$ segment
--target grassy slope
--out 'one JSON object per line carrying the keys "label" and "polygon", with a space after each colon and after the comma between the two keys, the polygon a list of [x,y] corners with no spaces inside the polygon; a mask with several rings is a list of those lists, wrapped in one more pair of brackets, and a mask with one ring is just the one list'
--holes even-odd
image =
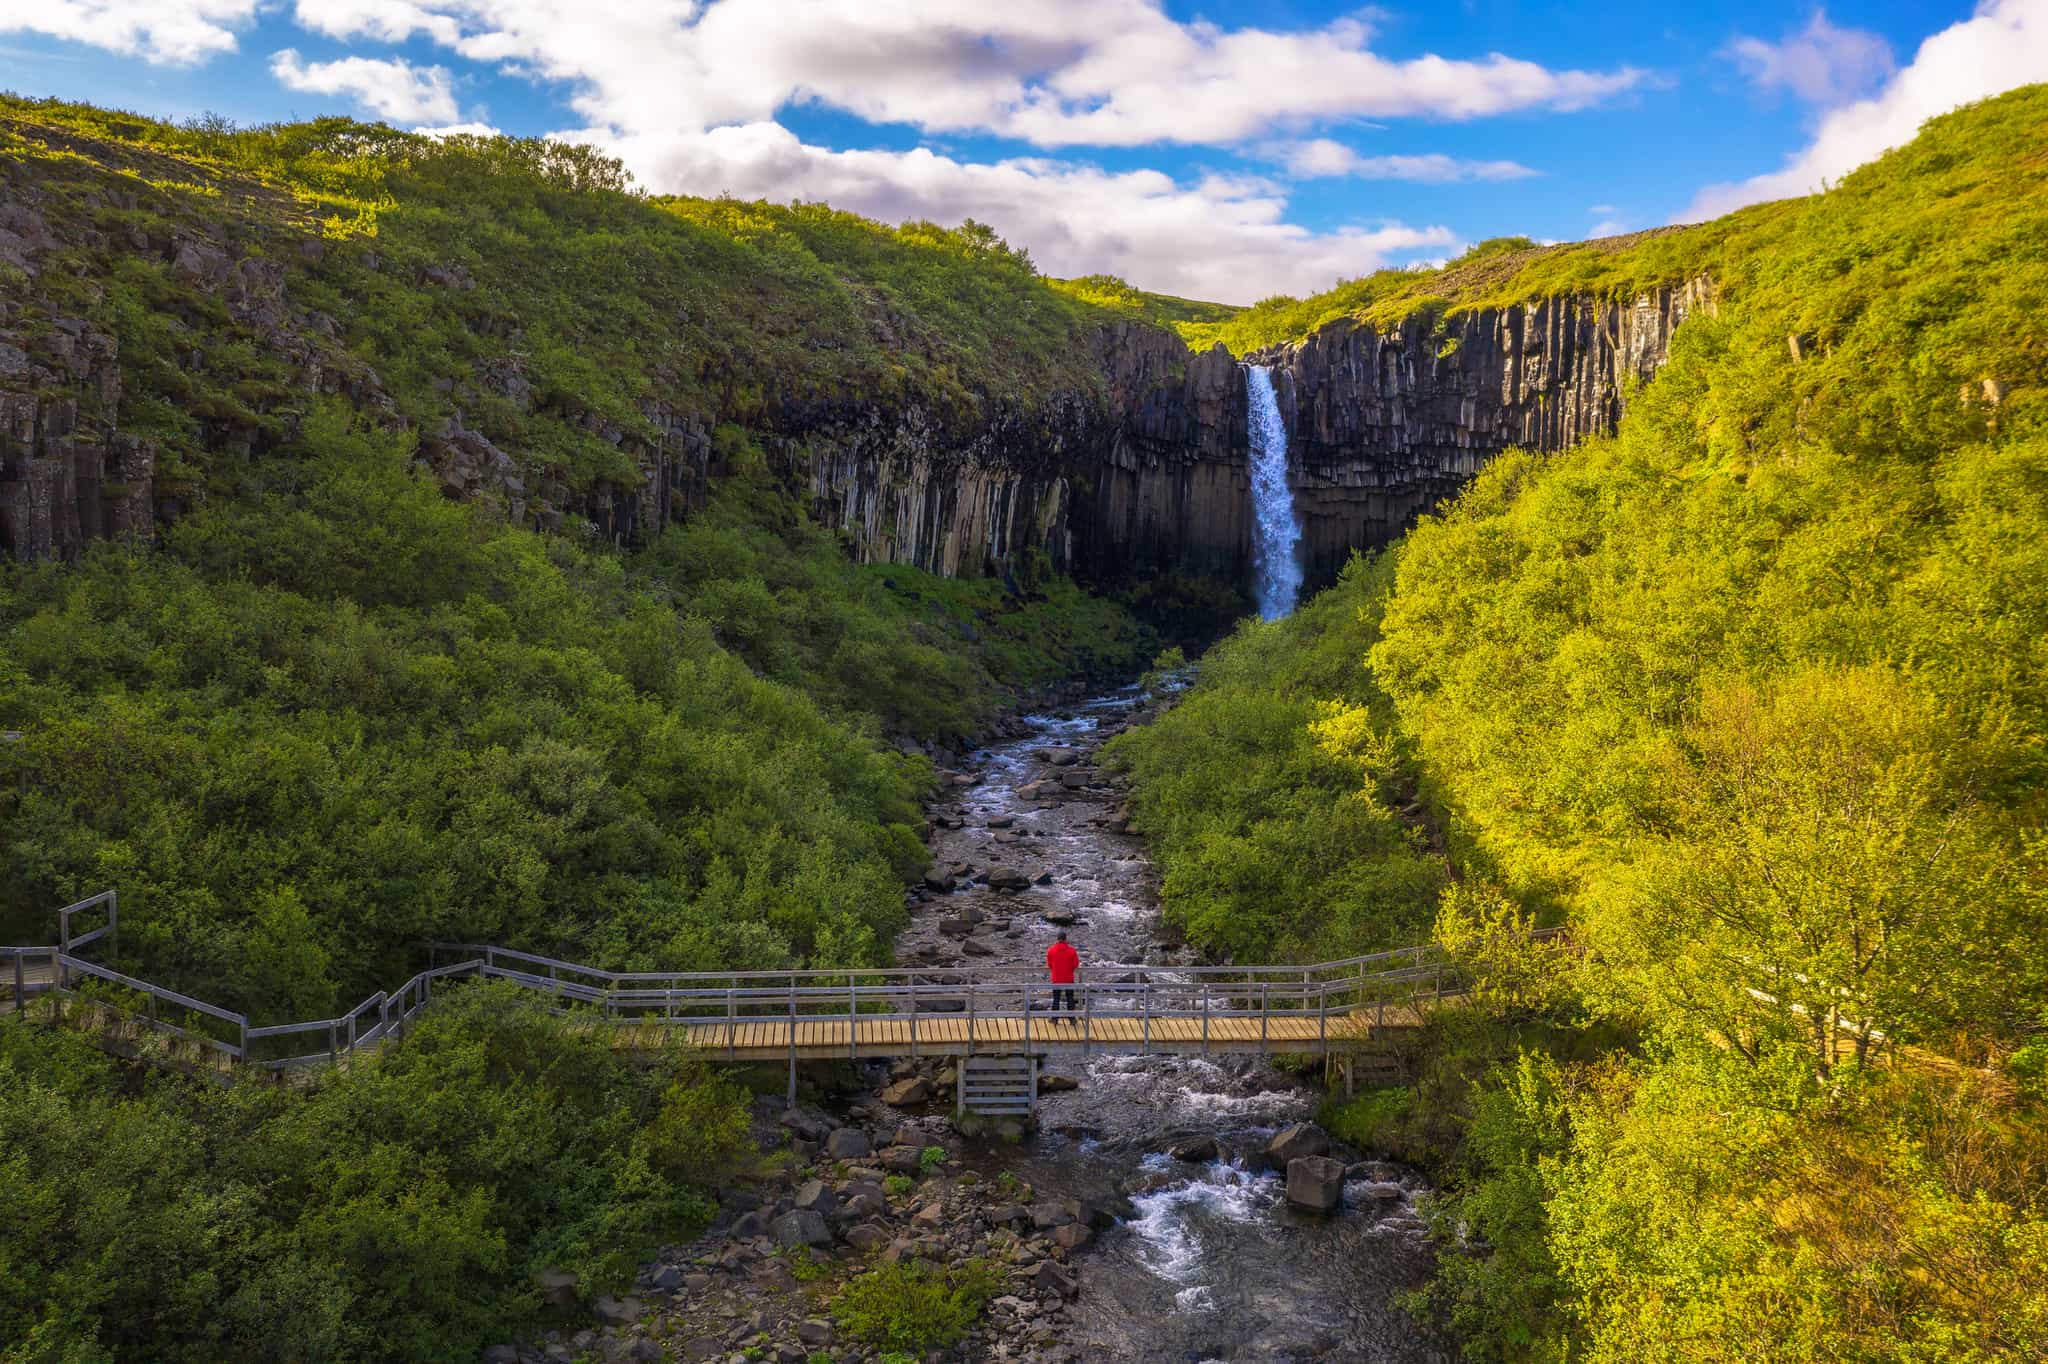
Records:
{"label": "grassy slope", "polygon": [[[34,277],[11,278],[5,324],[33,356],[64,339],[63,319],[81,316],[120,341],[121,426],[161,442],[160,484],[194,508],[152,553],[106,546],[80,564],[0,571],[0,723],[29,737],[6,748],[4,937],[41,941],[51,906],[108,884],[122,887],[130,961],[266,1017],[305,1017],[389,983],[420,937],[496,939],[620,964],[870,960],[884,952],[920,854],[910,829],[925,767],[884,752],[894,735],[957,741],[1018,691],[1068,676],[1127,672],[1150,648],[1129,612],[1056,581],[1004,586],[852,564],[778,484],[750,427],[773,402],[896,396],[963,423],[1002,403],[1085,384],[1080,329],[1120,316],[1051,287],[984,230],[884,227],[826,209],[639,198],[623,191],[617,166],[577,149],[505,141],[444,144],[339,120],[244,131],[177,127],[73,105],[9,100],[0,110],[0,172],[61,240]],[[625,474],[646,399],[713,419],[720,480],[701,511],[635,555],[594,551],[576,534],[544,538],[453,503],[405,471],[412,437],[457,412],[526,462],[528,479],[574,486]],[[333,335],[299,317],[232,313],[213,287],[167,259],[193,241],[276,264],[293,309],[325,312]],[[314,398],[298,377],[308,350],[332,373],[374,369],[396,413]]]}
{"label": "grassy slope", "polygon": [[[1391,711],[1395,750],[1411,753],[1462,878],[1440,909],[1439,933],[1473,950],[1496,995],[1468,1018],[1448,1020],[1410,1098],[1377,1099],[1339,1117],[1357,1135],[1433,1156],[1461,1183],[1443,1208],[1447,1257],[1434,1297],[1465,1329],[1474,1359],[2018,1359],[2048,1349],[2048,1214],[2037,1173],[2047,1155],[2048,987],[2036,948],[2047,920],[2042,754],[2048,751],[2048,576],[2039,533],[2048,520],[2048,88],[2035,87],[1950,115],[1827,194],[1612,248],[1505,254],[1435,277],[1368,281],[1312,306],[1253,309],[1222,325],[1232,345],[1264,345],[1339,313],[1394,314],[1431,295],[1467,306],[1570,283],[1626,291],[1652,279],[1711,268],[1725,290],[1719,319],[1694,319],[1615,437],[1553,457],[1504,456],[1451,508],[1398,545],[1391,595],[1356,573],[1314,606],[1271,672],[1292,678],[1362,610],[1381,635],[1338,694],[1363,733]],[[1238,652],[1270,648],[1271,627],[1249,626],[1187,703],[1259,755],[1154,819],[1164,828],[1265,794],[1266,774],[1312,756],[1318,736],[1301,722],[1272,735],[1254,721],[1262,684],[1230,665]],[[1813,1016],[1839,1004],[1905,1042],[2000,1068],[1865,1071],[1824,1062],[1805,1021],[1749,993],[1761,977]],[[1534,915],[1569,917],[1593,954],[1584,973],[1487,946],[1497,929]],[[1313,939],[1317,924],[1279,921],[1257,947]],[[1310,819],[1278,862],[1315,858]],[[1165,731],[1125,741],[1140,756],[1176,743]],[[1173,790],[1156,775],[1138,808]]]}
{"label": "grassy slope", "polygon": [[984,227],[885,226],[824,207],[633,195],[617,165],[586,150],[536,142],[427,139],[339,119],[238,131],[176,126],[76,105],[0,97],[0,165],[13,185],[36,192],[65,246],[60,263],[25,288],[29,330],[50,317],[79,316],[118,336],[122,349],[125,424],[164,443],[166,478],[189,480],[193,494],[234,490],[241,472],[218,454],[232,436],[265,446],[288,435],[305,402],[294,390],[291,360],[162,256],[174,234],[209,234],[283,267],[289,297],[332,318],[339,347],[375,369],[403,416],[426,428],[453,411],[515,453],[532,478],[556,475],[572,488],[629,473],[610,428],[630,442],[655,437],[640,405],[651,400],[712,423],[758,424],[775,406],[847,400],[920,404],[951,429],[972,430],[992,409],[1098,385],[1086,332],[1107,321],[1218,315],[1221,310],[1140,293],[1111,278],[1050,282]]}
{"label": "grassy slope", "polygon": [[1718,278],[1733,261],[1770,249],[1796,210],[1796,200],[1754,206],[1705,224],[1652,230],[1586,242],[1541,246],[1526,238],[1500,238],[1480,243],[1444,266],[1425,269],[1384,269],[1304,299],[1276,295],[1224,318],[1180,321],[1177,328],[1191,347],[1202,349],[1221,342],[1236,356],[1298,340],[1332,323],[1348,319],[1386,330],[1419,313],[1447,315],[1566,294],[1626,298],[1657,284],[1680,282],[1706,273]]}

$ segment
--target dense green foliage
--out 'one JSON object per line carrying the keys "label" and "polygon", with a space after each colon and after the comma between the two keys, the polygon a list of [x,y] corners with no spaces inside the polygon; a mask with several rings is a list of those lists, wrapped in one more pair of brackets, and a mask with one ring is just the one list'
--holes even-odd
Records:
{"label": "dense green foliage", "polygon": [[832,1310],[843,1330],[852,1338],[870,1346],[909,1353],[940,1349],[956,1344],[979,1317],[988,1301],[1003,1287],[997,1268],[981,1260],[968,1260],[941,1265],[917,1259],[879,1264],[852,1280],[834,1300]]}
{"label": "dense green foliage", "polygon": [[[1437,936],[1471,958],[1485,989],[1475,1007],[1436,1021],[1411,1090],[1333,1114],[1346,1131],[1413,1155],[1433,1149],[1455,1189],[1439,1206],[1445,1265],[1429,1297],[1461,1327],[1474,1359],[2018,1360],[2048,1354],[2048,1098],[2039,1081],[2048,1017],[2048,766],[2048,384],[2048,88],[2035,87],[1950,115],[1827,194],[1636,242],[1486,257],[1480,284],[1452,292],[1440,277],[1363,282],[1328,307],[1401,310],[1429,290],[1449,305],[1568,287],[1621,289],[1710,269],[1722,290],[1718,315],[1692,318],[1615,436],[1551,458],[1507,454],[1394,550],[1391,594],[1356,575],[1312,605],[1311,621],[1361,614],[1378,629],[1328,694],[1347,704],[1267,746],[1299,753],[1340,725],[1408,757],[1459,879],[1439,905]],[[1270,794],[1263,765],[1215,764],[1199,793],[1141,765],[1138,807],[1165,830]],[[1301,675],[1324,630],[1247,626],[1181,710],[1230,716],[1239,650],[1282,679]],[[1568,922],[1578,952],[1514,944],[1535,921]],[[1225,327],[1303,326],[1315,308],[1250,309]],[[1282,919],[1257,940],[1282,945],[1314,929]],[[1225,734],[1257,733],[1257,717],[1237,715]]]}
{"label": "dense green foliage", "polygon": [[[121,892],[117,964],[269,1023],[322,1018],[414,973],[424,940],[504,943],[618,968],[716,968],[881,962],[926,855],[917,827],[932,768],[907,739],[954,744],[1020,692],[1074,675],[1128,675],[1157,643],[1128,611],[1022,562],[1002,582],[856,564],[802,502],[805,414],[858,399],[910,409],[938,441],[1051,392],[1088,391],[1087,328],[1196,306],[1054,288],[984,226],[889,228],[824,208],[638,197],[615,161],[544,141],[428,139],[337,119],[245,130],[0,100],[0,183],[54,247],[25,272],[0,267],[0,321],[82,420],[153,444],[157,500],[183,506],[154,546],[96,543],[78,563],[0,566],[0,730],[0,881],[0,943],[51,941],[53,907],[110,885]],[[566,1265],[593,1291],[617,1286],[656,1242],[691,1230],[750,1145],[739,1093],[683,1068],[638,1068],[520,1001],[464,987],[409,1037],[312,1086],[210,1088],[110,1067],[74,1035],[0,1023],[0,1358],[12,1361],[464,1359],[537,1323],[536,1268]],[[456,502],[426,472],[437,436],[460,428],[511,452],[516,477]],[[676,481],[663,529],[619,550],[617,512],[657,456]],[[116,341],[120,385],[66,381],[79,334]],[[978,1312],[979,1288],[944,1284],[940,1304]]]}
{"label": "dense green foliage", "polygon": [[404,442],[356,430],[330,408],[308,420],[298,462],[272,468],[269,491],[220,504],[178,525],[161,553],[102,546],[79,565],[12,567],[0,581],[0,724],[25,736],[0,748],[0,938],[46,941],[51,907],[105,885],[121,890],[126,959],[266,1021],[321,1016],[411,974],[421,940],[505,943],[615,966],[697,968],[881,961],[925,852],[913,828],[929,768],[880,744],[880,728],[955,734],[986,718],[1003,695],[989,668],[1029,680],[1130,662],[1139,638],[1118,611],[1063,586],[1037,605],[1008,600],[999,586],[856,568],[781,502],[737,479],[724,504],[631,557],[581,551],[447,501],[406,469]]}
{"label": "dense green foliage", "polygon": [[1198,686],[1151,724],[1128,730],[1109,747],[1110,761],[1133,776],[1133,822],[1148,836],[1163,871],[1163,912],[1201,950],[1242,960],[1319,960],[1416,940],[1427,932],[1444,871],[1425,839],[1399,812],[1412,798],[1412,776],[1391,733],[1392,710],[1356,665],[1378,636],[1377,614],[1390,578],[1383,562],[1355,560],[1334,588],[1281,622],[1247,624],[1201,660]]}
{"label": "dense green foliage", "polygon": [[[200,497],[235,492],[249,468],[224,452],[239,445],[266,452],[289,437],[307,402],[301,377],[308,350],[355,381],[371,381],[424,432],[455,414],[515,455],[529,488],[567,495],[612,482],[636,483],[633,451],[659,447],[668,413],[761,429],[803,426],[808,413],[845,402],[918,408],[935,437],[962,436],[1049,394],[1099,391],[1090,331],[1110,321],[1220,316],[1218,309],[1138,293],[1107,279],[1054,285],[983,224],[887,226],[821,206],[637,196],[620,165],[586,148],[535,140],[425,137],[337,118],[238,130],[218,123],[178,126],[78,105],[0,96],[0,181],[42,213],[68,246],[26,291],[30,326],[77,316],[120,340],[123,428],[160,443],[159,479]],[[313,333],[227,306],[220,284],[179,265],[184,243],[206,243],[281,270],[285,297],[326,317]]]}
{"label": "dense green foliage", "polygon": [[462,987],[422,1018],[413,1036],[372,1063],[328,1075],[311,1091],[251,1084],[211,1088],[157,1075],[126,1093],[112,1064],[73,1032],[0,1021],[0,1200],[9,1210],[0,1252],[0,1358],[30,1364],[96,1364],[100,1361],[465,1361],[540,1317],[535,1271],[566,1267],[594,1285],[620,1282],[654,1247],[699,1225],[716,1206],[706,1188],[751,1159],[741,1094],[678,1062],[643,1070],[618,1059],[599,1034],[580,1035],[508,986]]}

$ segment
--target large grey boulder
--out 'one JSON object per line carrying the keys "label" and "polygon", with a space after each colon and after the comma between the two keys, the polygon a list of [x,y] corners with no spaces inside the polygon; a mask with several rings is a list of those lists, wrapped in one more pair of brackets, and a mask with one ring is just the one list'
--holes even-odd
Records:
{"label": "large grey boulder", "polygon": [[1343,1163],[1326,1156],[1309,1156],[1292,1159],[1286,1167],[1286,1199],[1290,1205],[1307,1211],[1332,1212],[1342,1204],[1345,1172]]}
{"label": "large grey boulder", "polygon": [[832,1237],[824,1217],[816,1211],[800,1209],[786,1214],[774,1222],[774,1235],[779,1244],[790,1247],[799,1245],[820,1246],[829,1245]]}
{"label": "large grey boulder", "polygon": [[839,1207],[838,1195],[821,1180],[814,1179],[803,1184],[796,1190],[793,1201],[797,1209],[829,1215]]}
{"label": "large grey boulder", "polygon": [[1270,1168],[1284,1169],[1293,1161],[1300,1158],[1326,1155],[1329,1150],[1329,1137],[1320,1127],[1310,1123],[1297,1123],[1281,1129],[1270,1141],[1264,1153]]}
{"label": "large grey boulder", "polygon": [[927,1102],[931,1094],[931,1087],[923,1077],[914,1076],[891,1084],[881,1091],[880,1098],[886,1104],[897,1107],[913,1106]]}
{"label": "large grey boulder", "polygon": [[861,1130],[854,1128],[840,1128],[831,1133],[825,1142],[824,1151],[828,1157],[838,1160],[858,1160],[867,1158],[871,1153],[872,1147],[868,1136]]}

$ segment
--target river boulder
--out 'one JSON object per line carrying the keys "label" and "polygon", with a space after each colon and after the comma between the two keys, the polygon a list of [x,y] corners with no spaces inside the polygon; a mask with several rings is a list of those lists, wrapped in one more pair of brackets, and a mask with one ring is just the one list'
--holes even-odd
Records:
{"label": "river boulder", "polygon": [[1293,1207],[1314,1212],[1330,1212],[1339,1207],[1343,1201],[1344,1181],[1343,1163],[1326,1156],[1309,1156],[1292,1159],[1286,1166],[1286,1199]]}
{"label": "river boulder", "polygon": [[1281,1129],[1271,1140],[1263,1153],[1267,1168],[1285,1170],[1295,1159],[1325,1156],[1329,1150],[1329,1138],[1324,1130],[1312,1123],[1296,1123]]}

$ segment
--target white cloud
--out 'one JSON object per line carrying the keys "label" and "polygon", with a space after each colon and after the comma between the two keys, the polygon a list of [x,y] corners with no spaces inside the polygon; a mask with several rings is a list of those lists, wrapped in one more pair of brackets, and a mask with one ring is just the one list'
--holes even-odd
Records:
{"label": "white cloud", "polygon": [[1712,185],[1702,190],[1679,220],[1692,221],[1713,217],[1749,203],[1810,193],[1891,149],[1910,141],[1924,121],[1960,105],[2048,78],[2048,0],[1983,0],[1973,17],[1953,25],[1922,42],[1912,62],[1874,95],[1831,111],[1821,121],[1814,141],[1778,171],[1735,184]]}
{"label": "white cloud", "polygon": [[1895,67],[1891,46],[1883,36],[1865,30],[1838,27],[1829,22],[1824,11],[1816,11],[1807,26],[1774,43],[1744,35],[1729,46],[1728,54],[1759,89],[1767,91],[1789,90],[1800,99],[1819,105],[1832,105],[1867,93],[1893,74]]}
{"label": "white cloud", "polygon": [[932,132],[986,131],[1044,146],[1231,143],[1304,120],[1402,115],[1462,120],[1517,110],[1581,108],[1640,84],[1642,72],[1557,70],[1495,53],[1476,61],[1427,56],[1397,62],[1371,52],[1369,26],[1352,18],[1310,31],[1226,30],[1207,22],[1178,23],[1148,0],[714,0],[297,0],[301,21],[334,37],[369,36],[391,41],[420,32],[477,61],[516,64],[574,87],[573,104],[594,125],[620,129],[667,126],[693,129],[766,120],[791,101],[815,100],[875,122],[901,122]]}
{"label": "white cloud", "polygon": [[449,72],[442,67],[418,68],[401,59],[382,60],[357,57],[306,64],[295,50],[285,49],[273,55],[271,70],[276,79],[288,89],[308,93],[346,96],[383,118],[402,123],[449,124],[461,117]]}
{"label": "white cloud", "polygon": [[1620,235],[1632,230],[1627,221],[1616,218],[1603,218],[1593,224],[1587,233],[1587,239],[1596,239]]}
{"label": "white cloud", "polygon": [[991,224],[1013,244],[1027,245],[1040,269],[1061,277],[1107,270],[1159,291],[1232,302],[1248,302],[1275,292],[1305,292],[1326,287],[1335,280],[1456,246],[1456,235],[1444,228],[1383,224],[1318,234],[1285,220],[1286,201],[1259,181],[1213,178],[1191,189],[1154,170],[1119,172],[1038,157],[972,164],[927,151],[835,151],[805,144],[783,126],[767,121],[716,129],[698,136],[613,145],[652,185],[694,195],[728,191],[746,198],[813,199],[888,221],[925,217],[952,224],[968,216]]}
{"label": "white cloud", "polygon": [[501,130],[491,124],[480,121],[437,126],[419,126],[412,128],[412,132],[439,139],[454,136],[472,136],[492,139],[501,135]]}
{"label": "white cloud", "polygon": [[366,37],[385,42],[402,42],[416,31],[444,44],[454,44],[462,33],[458,20],[448,15],[435,13],[409,0],[297,0],[293,18],[302,29],[336,38]]}
{"label": "white cloud", "polygon": [[[295,21],[325,38],[390,43],[425,40],[471,62],[558,88],[581,125],[561,135],[613,148],[651,189],[772,197],[810,196],[883,218],[987,219],[1058,274],[1111,269],[1147,286],[1231,299],[1320,288],[1332,280],[1456,245],[1447,229],[1384,223],[1317,233],[1286,221],[1286,188],[1255,177],[1180,183],[1158,172],[1110,173],[1086,164],[1021,157],[982,165],[924,151],[837,151],[804,144],[774,121],[790,105],[812,103],[933,134],[987,134],[1047,148],[1203,145],[1243,149],[1267,138],[1307,138],[1318,125],[1390,117],[1464,121],[1503,113],[1580,109],[1642,85],[1642,71],[1557,69],[1506,55],[1381,57],[1365,17],[1288,31],[1177,21],[1155,0],[290,0]],[[293,88],[352,98],[392,121],[439,127],[462,117],[446,71],[360,57],[312,64],[280,53],[276,74]],[[1499,179],[1526,173],[1519,165],[1429,156],[1344,158],[1340,174],[1409,180]],[[131,10],[196,12],[210,5],[245,17],[286,0],[129,0]],[[110,6],[114,0],[41,0],[66,13]],[[1308,152],[1305,165],[1334,165],[1329,152]]]}
{"label": "white cloud", "polygon": [[258,0],[0,0],[0,32],[28,32],[91,45],[156,63],[191,64],[237,48],[236,31],[254,22]]}
{"label": "white cloud", "polygon": [[1540,173],[1513,161],[1470,161],[1439,154],[1366,156],[1337,141],[1326,138],[1274,145],[1266,149],[1295,178],[1321,178],[1344,177],[1374,180],[1395,180],[1426,183],[1451,183],[1469,181],[1502,181],[1531,177]]}

